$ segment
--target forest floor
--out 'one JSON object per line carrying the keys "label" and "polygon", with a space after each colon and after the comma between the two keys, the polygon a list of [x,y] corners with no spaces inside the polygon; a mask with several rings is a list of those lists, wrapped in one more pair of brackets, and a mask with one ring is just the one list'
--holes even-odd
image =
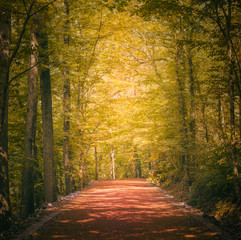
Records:
{"label": "forest floor", "polygon": [[43,223],[32,229],[31,235],[26,236],[22,235],[21,239],[48,240],[52,240],[56,239],[63,240],[122,240],[171,240],[192,239],[209,240],[233,239],[222,231],[217,227],[202,217],[200,212],[184,204],[177,201],[171,196],[157,187],[143,179],[135,179],[131,180],[113,180],[97,181],[91,188],[86,189],[75,197],[64,204],[57,211],[53,211],[52,215]]}

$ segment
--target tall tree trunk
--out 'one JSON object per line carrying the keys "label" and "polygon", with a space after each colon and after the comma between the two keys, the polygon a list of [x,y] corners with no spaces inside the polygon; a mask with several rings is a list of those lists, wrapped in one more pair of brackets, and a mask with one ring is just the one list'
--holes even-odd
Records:
{"label": "tall tree trunk", "polygon": [[98,155],[97,148],[95,145],[94,149],[95,155],[95,180],[98,180]]}
{"label": "tall tree trunk", "polygon": [[112,147],[111,151],[111,155],[110,153],[111,159],[111,178],[113,179],[117,178],[115,176],[115,159],[114,154],[114,150]]}
{"label": "tall tree trunk", "polygon": [[87,160],[84,156],[84,165],[86,173],[87,181],[88,184],[90,181],[90,175],[88,165]]}
{"label": "tall tree trunk", "polygon": [[227,144],[226,137],[224,129],[225,122],[224,121],[224,116],[222,104],[221,98],[221,94],[219,91],[218,96],[218,119],[221,132],[221,138],[223,141],[225,145],[225,150],[227,146]]}
{"label": "tall tree trunk", "polygon": [[236,195],[238,202],[240,199],[240,190],[239,181],[238,162],[238,155],[236,139],[235,124],[235,104],[234,87],[233,72],[232,67],[232,63],[230,63],[231,55],[231,50],[228,46],[229,67],[229,88],[230,108],[230,139],[232,155],[233,175],[234,186]]}
{"label": "tall tree trunk", "polygon": [[79,170],[80,182],[80,186],[81,190],[83,189],[84,185],[84,163],[83,158],[83,154],[80,150],[79,155],[79,162],[80,160],[79,166]]}
{"label": "tall tree trunk", "polygon": [[101,175],[102,169],[102,158],[103,158],[102,154],[99,154],[98,168],[99,169],[98,172],[98,180],[100,175]]}
{"label": "tall tree trunk", "polygon": [[[69,142],[70,128],[70,87],[69,72],[69,68],[66,62],[64,65],[63,78],[64,78],[63,93],[63,110],[64,124],[63,128],[64,132],[63,147],[63,158],[65,174],[65,180],[66,194],[69,194],[71,191],[71,184],[70,163],[70,146]],[[67,19],[65,23],[65,28],[64,43],[68,48],[69,44],[69,37],[68,33],[69,25],[69,19],[68,21],[69,15],[69,5],[67,0],[64,1],[65,6],[66,16]]]}
{"label": "tall tree trunk", "polygon": [[137,149],[135,148],[133,153],[133,157],[135,165],[135,178],[140,178],[142,177],[142,173],[141,162],[140,158],[137,152]]}
{"label": "tall tree trunk", "polygon": [[191,119],[189,125],[191,136],[191,148],[193,153],[192,154],[192,162],[194,165],[194,167],[196,163],[195,156],[195,148],[196,142],[195,144],[196,138],[196,130],[195,111],[195,87],[194,89],[195,82],[193,70],[193,64],[191,50],[189,46],[188,48],[187,54],[188,56],[189,74],[190,90],[190,117]]}
{"label": "tall tree trunk", "polygon": [[70,115],[69,117],[70,111],[70,84],[69,79],[67,75],[69,74],[68,69],[68,68],[66,65],[64,72],[64,89],[63,104],[64,120],[64,124],[63,128],[64,132],[63,147],[63,158],[65,174],[65,180],[66,190],[66,194],[69,194],[71,191],[71,183],[70,176],[71,178],[70,171],[70,146],[69,142],[70,128]]}
{"label": "tall tree trunk", "polygon": [[44,182],[45,200],[48,202],[52,202],[57,199],[56,186],[55,172],[54,165],[54,144],[53,131],[52,108],[51,82],[50,73],[48,51],[48,36],[46,32],[46,25],[42,22],[41,34],[41,38],[40,42],[42,51],[41,58],[44,59],[41,66],[40,82],[41,94],[42,123],[43,125],[43,151],[44,173]]}
{"label": "tall tree trunk", "polygon": [[[235,59],[233,55],[234,47],[233,49],[231,32],[232,26],[232,4],[233,6],[232,0],[227,0],[227,2],[215,2],[214,4],[216,11],[216,21],[222,35],[226,42],[227,46],[227,51],[226,53],[227,57],[228,75],[228,79],[229,89],[228,89],[230,109],[230,138],[231,152],[233,171],[233,182],[236,196],[238,203],[241,199],[240,198],[239,171],[238,173],[238,155],[236,138],[235,125],[235,107],[234,74],[234,65]],[[219,9],[222,11],[225,18],[225,23],[222,19],[219,15]],[[239,66],[239,64],[236,57],[236,62]],[[223,4],[227,4],[224,8]],[[240,66],[239,69],[240,71]]]}
{"label": "tall tree trunk", "polygon": [[202,111],[203,123],[205,131],[205,137],[207,144],[209,142],[209,138],[208,127],[206,117],[205,108],[205,104],[206,103],[202,102]]}
{"label": "tall tree trunk", "polygon": [[[206,98],[203,98],[201,97],[201,104],[202,118],[203,124],[205,131],[205,139],[207,143],[209,142],[209,138],[208,125],[206,115],[206,110],[207,96],[204,97]],[[200,96],[201,96],[201,91],[200,83],[199,83],[198,79],[196,79],[197,89]]]}
{"label": "tall tree trunk", "polygon": [[87,182],[88,184],[90,181],[90,174],[88,166],[88,162],[87,161],[89,150],[91,146],[91,145],[90,143],[87,147],[86,151],[83,157],[85,170],[86,170]]}
{"label": "tall tree trunk", "polygon": [[238,155],[236,139],[235,126],[235,105],[234,84],[234,78],[233,73],[234,75],[233,66],[233,55],[232,51],[231,32],[231,14],[232,10],[231,8],[232,4],[232,0],[228,0],[228,13],[226,17],[226,27],[227,33],[226,31],[227,47],[227,55],[229,71],[228,76],[229,84],[229,88],[230,110],[230,138],[232,155],[233,175],[233,179],[234,185],[237,201],[240,201],[240,190],[239,182],[238,161]]}
{"label": "tall tree trunk", "polygon": [[79,164],[79,168],[80,186],[81,190],[83,189],[84,181],[84,169],[83,152],[83,136],[81,128],[81,120],[80,122],[81,116],[81,107],[83,99],[80,96],[84,95],[81,93],[83,83],[80,82],[80,77],[78,80],[77,97],[77,111],[76,109],[77,114],[76,118],[78,126],[78,134],[80,141],[80,145],[82,146],[78,148]]}
{"label": "tall tree trunk", "polygon": [[11,13],[8,11],[4,11],[0,9],[0,214],[0,231],[5,229],[10,226],[11,218],[11,213],[9,197],[9,188],[8,165],[8,92],[9,70],[10,47],[11,31]]}
{"label": "tall tree trunk", "polygon": [[230,108],[230,139],[232,155],[233,175],[234,186],[236,195],[238,202],[240,199],[240,190],[239,181],[238,162],[238,155],[236,139],[235,126],[235,108],[234,101],[235,103],[234,94],[234,84],[232,74],[232,69],[230,69],[229,78],[229,88]]}
{"label": "tall tree trunk", "polygon": [[34,212],[34,171],[35,143],[36,129],[37,107],[38,81],[38,66],[35,65],[38,63],[38,57],[39,35],[39,20],[37,15],[35,15],[32,21],[31,34],[30,41],[31,49],[31,53],[29,59],[29,68],[31,68],[28,73],[28,85],[27,108],[26,121],[25,125],[24,148],[24,166],[23,175],[22,198],[22,204],[23,206],[22,213],[26,216]]}
{"label": "tall tree trunk", "polygon": [[182,151],[180,159],[181,161],[181,166],[183,166],[185,170],[187,180],[189,183],[190,177],[190,171],[189,167],[190,161],[188,153],[188,135],[186,118],[187,112],[185,99],[184,94],[184,90],[185,90],[183,81],[182,80],[180,74],[180,64],[179,60],[181,56],[181,51],[176,42],[176,54],[175,58],[176,64],[176,70],[177,82],[179,89],[179,94],[180,92],[179,98],[180,110],[180,114],[182,118],[182,130],[181,128],[182,141],[181,146],[182,144]]}

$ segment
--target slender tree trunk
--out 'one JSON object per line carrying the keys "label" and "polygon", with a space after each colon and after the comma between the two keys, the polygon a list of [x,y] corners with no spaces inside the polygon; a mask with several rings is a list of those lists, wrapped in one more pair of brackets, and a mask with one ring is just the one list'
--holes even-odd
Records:
{"label": "slender tree trunk", "polygon": [[227,146],[227,142],[224,130],[225,121],[224,120],[224,116],[222,104],[221,99],[221,95],[222,94],[218,93],[218,114],[219,124],[222,136],[222,138],[221,138],[224,142],[225,146],[225,150]]}
{"label": "slender tree trunk", "polygon": [[234,84],[231,73],[230,71],[229,82],[229,88],[230,106],[230,138],[232,155],[233,173],[234,188],[235,188],[236,195],[238,202],[240,199],[240,190],[239,181],[238,162],[238,153],[236,143],[235,123],[235,118],[234,95]]}
{"label": "slender tree trunk", "polygon": [[114,150],[112,147],[111,151],[111,155],[110,153],[111,157],[111,175],[112,179],[113,179],[117,178],[115,176],[115,159],[114,154]]}
{"label": "slender tree trunk", "polygon": [[79,162],[79,168],[80,186],[81,190],[82,190],[84,186],[84,169],[83,152],[83,147],[84,149],[83,142],[83,136],[81,128],[81,108],[82,102],[83,100],[81,96],[82,96],[82,91],[81,93],[82,88],[82,84],[80,82],[80,77],[78,80],[77,97],[77,117],[76,115],[78,127],[78,133],[80,141],[81,148],[80,146],[78,150]]}
{"label": "slender tree trunk", "polygon": [[90,181],[90,174],[88,166],[88,162],[87,161],[89,150],[91,146],[90,143],[87,147],[86,151],[84,155],[84,164],[86,172],[87,178],[87,183],[91,182]]}
{"label": "slender tree trunk", "polygon": [[[238,155],[236,138],[235,125],[235,101],[234,78],[234,65],[235,59],[233,55],[234,47],[233,49],[231,32],[232,24],[232,4],[233,6],[232,0],[227,0],[227,6],[226,11],[222,3],[220,6],[218,2],[215,3],[216,13],[216,21],[221,32],[222,33],[227,45],[227,49],[226,56],[227,54],[228,75],[228,79],[229,89],[228,89],[230,109],[230,138],[231,152],[233,171],[233,181],[236,197],[238,202],[241,200],[240,197],[239,172],[238,171]],[[219,15],[219,6],[222,11],[224,15],[225,19],[225,24]],[[238,59],[236,57],[236,63],[239,65]],[[239,69],[240,71],[240,67],[238,65]]]}
{"label": "slender tree trunk", "polygon": [[8,11],[2,11],[0,8],[0,214],[0,232],[10,226],[11,218],[11,213],[9,197],[9,188],[8,165],[8,92],[9,70],[10,47],[11,31],[11,13]]}
{"label": "slender tree trunk", "polygon": [[80,171],[79,169],[80,182],[80,186],[81,190],[83,189],[84,185],[84,167],[83,158],[83,154],[80,150],[79,159],[80,163],[79,166]]}
{"label": "slender tree trunk", "polygon": [[[208,125],[206,115],[206,109],[207,97],[206,95],[204,99],[202,97],[201,100],[202,118],[203,124],[205,131],[205,139],[207,143],[209,142],[209,138]],[[196,79],[197,89],[200,96],[201,96],[201,91],[200,84],[198,80],[199,79]]]}
{"label": "slender tree trunk", "polygon": [[[71,184],[70,163],[70,145],[69,141],[70,129],[70,87],[69,72],[69,68],[66,62],[64,65],[63,78],[64,78],[63,93],[63,114],[64,120],[63,128],[64,132],[63,147],[63,158],[65,174],[65,180],[66,194],[69,194],[71,191]],[[69,15],[69,5],[67,0],[64,1],[65,6],[66,16],[67,19],[65,23],[65,28],[64,43],[68,48],[69,44],[69,37],[68,33],[69,25],[69,19],[68,21]]]}
{"label": "slender tree trunk", "polygon": [[[229,62],[229,89],[230,107],[230,139],[232,156],[233,172],[233,176],[234,186],[236,195],[238,202],[240,199],[240,190],[239,181],[238,162],[238,155],[236,139],[235,124],[235,104],[234,87],[233,72],[232,67],[232,63]],[[228,52],[229,60],[230,62],[231,56],[231,50],[228,46]]]}
{"label": "slender tree trunk", "polygon": [[95,180],[98,180],[98,155],[97,148],[95,145],[94,149],[95,155]]}
{"label": "slender tree trunk", "polygon": [[182,127],[181,131],[182,137],[182,144],[181,142],[183,152],[180,159],[181,159],[181,166],[184,166],[186,174],[187,181],[189,182],[190,178],[190,161],[188,151],[188,135],[186,119],[187,112],[185,99],[184,96],[184,90],[185,90],[183,81],[182,81],[179,68],[180,68],[180,64],[179,60],[181,56],[179,55],[181,55],[179,47],[176,42],[176,54],[175,58],[176,64],[176,68],[177,82],[179,89],[180,96],[179,97],[180,108],[180,112],[182,119]]}
{"label": "slender tree trunk", "polygon": [[208,127],[206,118],[205,107],[205,103],[202,103],[202,108],[203,122],[205,130],[205,137],[207,144],[209,142],[209,138]]}
{"label": "slender tree trunk", "polygon": [[64,93],[63,102],[64,120],[64,124],[63,128],[64,130],[63,149],[63,158],[65,174],[65,178],[66,194],[69,194],[71,191],[71,182],[70,177],[71,179],[70,168],[70,145],[69,141],[70,129],[70,115],[69,117],[70,109],[70,102],[69,104],[70,98],[70,91],[69,84],[70,86],[69,79],[66,75],[68,75],[68,69],[65,69],[64,74]]}
{"label": "slender tree trunk", "polygon": [[133,153],[133,157],[135,165],[135,176],[136,178],[140,178],[142,177],[142,173],[141,162],[140,158],[137,152],[137,149],[135,148]]}
{"label": "slender tree trunk", "polygon": [[34,172],[35,142],[36,130],[37,108],[38,81],[38,66],[34,66],[37,64],[38,60],[39,33],[39,20],[36,14],[32,21],[31,34],[30,41],[31,49],[31,53],[29,59],[29,68],[31,68],[28,73],[28,85],[27,108],[26,121],[25,125],[24,148],[24,160],[25,158],[24,165],[23,175],[22,198],[22,203],[23,207],[22,212],[25,217],[34,212]]}
{"label": "slender tree trunk", "polygon": [[233,179],[234,185],[237,201],[240,201],[240,190],[239,182],[238,161],[238,155],[236,139],[235,126],[235,105],[234,84],[234,78],[233,73],[234,75],[233,66],[233,55],[232,51],[231,32],[231,14],[232,10],[231,8],[232,4],[232,0],[228,0],[228,13],[226,19],[226,24],[227,34],[226,32],[227,40],[227,55],[229,71],[228,77],[229,79],[229,88],[230,108],[230,138],[232,155],[233,173]]}
{"label": "slender tree trunk", "polygon": [[101,165],[102,161],[102,157],[103,158],[102,154],[99,154],[98,168],[99,169],[98,172],[98,179],[101,175],[102,169],[102,163]]}
{"label": "slender tree trunk", "polygon": [[86,173],[87,179],[87,183],[91,182],[90,181],[90,175],[88,165],[87,160],[88,159],[84,158],[84,165]]}
{"label": "slender tree trunk", "polygon": [[48,53],[48,36],[45,31],[46,27],[44,22],[41,29],[41,38],[40,42],[42,51],[41,56],[45,60],[42,62],[41,69],[40,79],[41,97],[42,121],[43,127],[43,151],[44,173],[44,180],[45,200],[48,202],[52,202],[57,199],[56,186],[55,172],[54,165],[54,144],[53,131],[52,108],[51,82],[50,76],[49,57],[46,57]]}
{"label": "slender tree trunk", "polygon": [[189,125],[191,136],[191,148],[193,153],[192,156],[192,162],[194,165],[194,167],[196,163],[195,156],[195,148],[196,142],[195,144],[196,138],[196,131],[195,106],[195,87],[194,89],[195,81],[193,71],[193,64],[191,50],[192,49],[188,48],[188,54],[187,52],[188,58],[189,71],[190,93],[190,117],[191,119]]}

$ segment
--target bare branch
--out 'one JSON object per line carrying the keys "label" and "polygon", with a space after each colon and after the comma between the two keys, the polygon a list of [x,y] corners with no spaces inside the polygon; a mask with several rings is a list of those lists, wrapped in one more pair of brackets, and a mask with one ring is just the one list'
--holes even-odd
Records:
{"label": "bare branch", "polygon": [[31,17],[35,15],[46,8],[50,5],[56,1],[57,0],[54,0],[50,2],[38,10],[29,16]]}
{"label": "bare branch", "polygon": [[34,65],[31,67],[18,74],[12,78],[11,79],[8,84],[9,86],[12,82],[12,81],[19,77],[33,68],[38,65],[44,60],[50,56],[54,51],[51,51],[51,52],[39,61]]}
{"label": "bare branch", "polygon": [[102,29],[103,21],[103,13],[101,8],[101,13],[99,26],[98,33],[96,40],[93,47],[91,58],[87,67],[86,72],[84,77],[83,82],[85,81],[89,73],[92,63],[94,62],[94,58],[97,45],[100,39],[101,27]]}
{"label": "bare branch", "polygon": [[25,8],[26,14],[28,11],[25,0],[22,0]]}
{"label": "bare branch", "polygon": [[[25,31],[26,30],[26,26],[30,18],[30,16],[28,13],[27,16],[25,20],[23,25],[22,30],[17,41],[15,48],[9,60],[9,67],[12,63],[12,62],[16,55],[20,47],[21,42]],[[35,0],[33,0],[28,10],[28,12],[32,12],[31,11],[35,2]]]}
{"label": "bare branch", "polygon": [[11,56],[10,55],[9,63],[9,67],[10,67],[20,47],[22,39],[26,29],[27,24],[30,18],[39,12],[43,10],[51,4],[57,0],[54,0],[50,2],[32,14],[31,13],[32,10],[35,3],[35,0],[32,0],[32,1],[27,11],[27,16],[23,24],[22,30],[17,41],[15,48]]}

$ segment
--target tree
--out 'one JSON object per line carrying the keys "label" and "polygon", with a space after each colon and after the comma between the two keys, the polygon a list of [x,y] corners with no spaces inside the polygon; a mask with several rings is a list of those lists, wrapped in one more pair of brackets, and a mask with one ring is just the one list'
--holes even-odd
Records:
{"label": "tree", "polygon": [[[241,79],[240,72],[240,61],[239,57],[237,53],[238,48],[234,42],[234,34],[236,27],[233,21],[237,15],[239,7],[237,1],[227,0],[209,2],[204,0],[205,1],[193,1],[198,5],[202,5],[201,11],[199,8],[194,10],[200,11],[200,14],[208,18],[215,23],[219,30],[226,45],[226,55],[224,59],[226,60],[227,72],[228,91],[230,107],[229,105],[230,116],[229,120],[230,128],[230,138],[231,156],[231,160],[233,167],[233,182],[237,200],[239,203],[240,199],[240,188],[239,177],[238,164],[239,166],[238,157],[237,143],[236,132],[235,109],[235,82],[238,89],[240,96],[240,85]],[[241,104],[241,101],[238,103]]]}
{"label": "tree", "polygon": [[[38,204],[44,201],[43,180],[50,189],[46,191],[46,201],[53,201],[55,197],[54,170],[55,165],[57,188],[61,194],[80,189],[93,179],[110,178],[149,177],[156,183],[185,192],[194,204],[205,204],[205,197],[210,196],[214,207],[223,200],[232,201],[239,191],[239,164],[241,127],[240,40],[240,17],[238,1],[224,0],[220,1],[194,0],[168,1],[164,0],[136,1],[70,1],[66,0],[49,9],[48,14],[41,14],[40,44],[38,65],[40,70],[43,132],[40,126],[41,120],[37,121],[36,150],[35,171],[39,174],[35,196],[39,199]],[[25,109],[27,90],[26,77],[22,74],[18,81],[11,85],[10,110],[10,159],[11,195],[14,211],[17,212],[19,203],[20,173],[14,170],[22,168],[23,138],[24,112],[20,109]],[[14,80],[21,68],[26,68],[25,73],[30,70],[26,62],[26,44],[29,40],[24,37],[19,23],[25,24],[25,17],[30,18],[35,12],[26,10],[26,16],[20,15],[13,20],[13,40],[17,43],[20,35],[24,41],[17,44],[21,52],[14,59],[10,74]],[[43,9],[43,1],[39,0],[33,9]],[[42,166],[44,162],[45,181],[42,177]],[[14,8],[10,8],[14,13],[18,12],[15,3]],[[16,102],[20,107],[16,108]],[[42,149],[42,137],[44,145]]]}
{"label": "tree", "polygon": [[49,60],[49,53],[48,40],[48,36],[46,32],[47,27],[46,24],[46,14],[42,14],[40,36],[40,41],[41,53],[40,55],[43,60],[41,66],[40,80],[41,98],[42,117],[43,127],[43,151],[44,173],[44,180],[45,200],[48,202],[53,202],[57,199],[56,184],[55,176],[54,159],[54,135],[53,131],[52,108],[52,103],[51,82]]}
{"label": "tree", "polygon": [[[47,4],[43,7],[33,12],[32,11],[36,1],[32,0],[27,4],[23,3],[24,7],[24,12],[21,12],[21,10],[17,9],[20,5],[20,2],[16,1],[3,1],[0,6],[1,18],[1,37],[0,41],[1,47],[1,86],[0,109],[0,148],[2,152],[1,155],[0,165],[1,169],[1,178],[0,182],[1,186],[1,191],[3,191],[0,195],[1,195],[0,204],[3,210],[2,211],[0,224],[2,229],[10,225],[10,216],[11,214],[9,200],[9,191],[8,168],[8,102],[9,86],[11,82],[21,75],[30,69],[26,70],[19,74],[16,74],[14,78],[9,79],[9,74],[12,66],[20,49],[24,34],[26,30],[29,20],[40,11],[47,7],[50,3]],[[22,24],[19,33],[13,46],[11,54],[10,53],[11,27],[11,13],[15,14],[19,14],[24,16],[21,20]]]}
{"label": "tree", "polygon": [[27,106],[27,110],[25,126],[24,147],[24,160],[23,181],[22,192],[23,214],[26,216],[34,212],[34,173],[35,151],[35,141],[36,129],[37,107],[38,80],[38,65],[37,67],[38,59],[39,37],[39,15],[34,15],[36,16],[32,19],[32,23],[30,36],[30,46],[29,67],[30,69],[28,73],[28,87]]}
{"label": "tree", "polygon": [[8,166],[8,96],[9,72],[10,50],[11,28],[11,12],[0,9],[0,209],[1,213],[0,218],[0,231],[4,229],[10,225],[10,212],[9,189]]}
{"label": "tree", "polygon": [[[63,78],[64,82],[63,87],[63,115],[64,119],[63,120],[64,122],[63,127],[64,131],[63,148],[63,158],[65,173],[65,180],[66,194],[69,194],[71,191],[71,184],[70,163],[70,146],[69,142],[70,128],[70,85],[69,72],[69,68],[68,63],[64,62]],[[66,19],[64,33],[64,43],[68,48],[69,44],[69,40],[70,41],[68,32],[69,28],[69,2],[66,0],[64,2],[66,17]]]}

